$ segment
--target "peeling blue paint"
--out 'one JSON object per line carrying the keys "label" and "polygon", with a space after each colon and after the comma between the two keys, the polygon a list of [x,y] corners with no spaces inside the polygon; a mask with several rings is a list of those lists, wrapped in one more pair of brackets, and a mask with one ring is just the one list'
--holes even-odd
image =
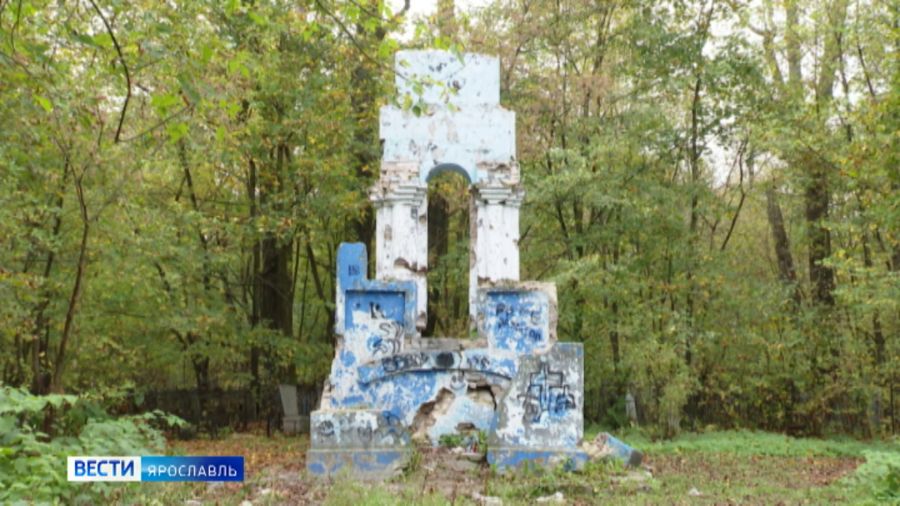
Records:
{"label": "peeling blue paint", "polygon": [[417,372],[449,372],[456,374],[463,372],[479,373],[504,379],[510,379],[515,376],[516,368],[514,359],[508,358],[498,360],[494,358],[498,353],[488,349],[477,348],[460,351],[421,351],[396,354],[379,358],[363,364],[358,367],[359,382],[366,384],[386,380],[390,377]]}
{"label": "peeling blue paint", "polygon": [[489,347],[496,349],[513,351],[522,354],[532,353],[536,351],[545,349],[550,345],[549,332],[549,302],[546,295],[538,291],[506,290],[493,290],[488,292],[484,307],[479,308],[483,315],[484,331],[488,338]]}
{"label": "peeling blue paint", "polygon": [[[442,72],[467,77],[453,99],[469,105],[477,104],[477,132],[471,129],[473,108],[454,110],[435,101],[435,114],[420,118],[389,105],[381,110],[380,129],[385,138],[381,177],[369,195],[376,206],[377,279],[368,279],[368,255],[364,243],[343,243],[337,251],[335,319],[336,351],[320,409],[311,414],[313,428],[307,466],[312,475],[329,476],[348,467],[358,476],[384,477],[408,458],[411,428],[418,415],[426,417],[425,432],[435,445],[440,436],[469,426],[488,431],[489,461],[502,469],[526,465],[580,467],[588,457],[577,449],[583,435],[583,346],[579,343],[556,343],[556,287],[548,283],[519,283],[518,211],[524,194],[515,155],[514,114],[499,106],[499,60],[470,53],[461,58],[443,51],[404,51],[402,57],[411,59],[417,69],[445,82]],[[479,341],[451,340],[427,343],[419,339],[417,327],[426,322],[427,250],[421,242],[427,237],[426,182],[431,176],[445,170],[464,172],[471,184],[475,214],[470,275],[476,280],[469,290],[470,316],[477,325]],[[483,131],[495,132],[495,136],[475,135]],[[400,90],[408,85],[398,80]]]}
{"label": "peeling blue paint", "polygon": [[367,256],[365,244],[360,243],[342,243],[339,248],[337,258],[338,301],[343,301],[343,307],[337,307],[341,317],[336,320],[336,332],[343,336],[347,330],[353,330],[359,322],[354,322],[354,312],[361,312],[381,321],[399,323],[407,336],[415,333],[416,291],[414,281],[390,281],[370,280],[366,279]]}
{"label": "peeling blue paint", "polygon": [[382,449],[352,450],[337,450],[331,449],[321,450],[311,449],[307,454],[307,471],[311,474],[318,477],[325,477],[334,476],[341,472],[345,467],[351,468],[356,475],[361,477],[384,478],[390,476],[390,470],[401,467],[409,457],[409,450]]}
{"label": "peeling blue paint", "polygon": [[365,280],[367,276],[367,254],[365,245],[362,243],[341,243],[338,249],[337,260],[337,279],[341,288],[346,290],[350,287],[355,286],[357,282]]}
{"label": "peeling blue paint", "polygon": [[346,397],[340,402],[341,407],[347,408],[358,407],[364,407],[366,404],[366,399],[361,395],[352,396]]}
{"label": "peeling blue paint", "polygon": [[502,472],[513,469],[536,465],[547,467],[562,466],[565,470],[570,471],[582,468],[589,458],[585,452],[577,450],[567,451],[559,449],[502,448],[498,449],[488,449],[487,458],[489,464],[496,467],[498,471]]}
{"label": "peeling blue paint", "polygon": [[402,291],[391,291],[384,286],[377,289],[357,290],[345,290],[345,325],[348,330],[359,328],[354,319],[353,314],[361,312],[366,313],[369,318],[396,322],[402,325],[404,321],[404,314],[406,293]]}
{"label": "peeling blue paint", "polygon": [[326,471],[324,464],[323,463],[310,460],[308,463],[308,469],[312,474],[319,475],[324,475]]}

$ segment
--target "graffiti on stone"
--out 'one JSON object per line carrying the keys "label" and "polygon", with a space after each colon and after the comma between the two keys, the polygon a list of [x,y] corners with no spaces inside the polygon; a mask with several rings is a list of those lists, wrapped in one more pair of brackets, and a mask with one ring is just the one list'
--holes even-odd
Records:
{"label": "graffiti on stone", "polygon": [[361,426],[357,428],[357,435],[358,439],[362,442],[367,443],[371,442],[374,433],[374,429],[370,426],[366,425],[367,426]]}
{"label": "graffiti on stone", "polygon": [[373,357],[380,355],[394,355],[400,351],[403,334],[403,328],[399,323],[392,320],[387,320],[378,324],[378,333],[370,337],[367,342],[367,346]]}
{"label": "graffiti on stone", "polygon": [[480,371],[483,371],[487,369],[491,366],[491,361],[489,357],[485,355],[471,355],[467,357],[467,364],[469,369]]}
{"label": "graffiti on stone", "polygon": [[368,425],[357,428],[357,434],[361,442],[366,443],[383,440],[388,437],[402,438],[403,434],[403,428],[400,419],[390,411],[384,411],[380,421],[376,427],[372,427]]}
{"label": "graffiti on stone", "polygon": [[384,411],[382,415],[385,421],[385,427],[389,428],[391,432],[402,433],[403,428],[401,420],[399,416],[394,413],[390,411]]}
{"label": "graffiti on stone", "polygon": [[412,369],[418,369],[428,362],[429,356],[423,352],[397,355],[384,357],[381,362],[383,368],[386,373],[394,373],[401,372]]}
{"label": "graffiti on stone", "polygon": [[499,302],[496,307],[496,315],[498,319],[498,325],[501,327],[510,327],[518,329],[524,328],[529,325],[541,325],[541,310],[532,308],[530,304],[526,304],[516,305]]}
{"label": "graffiti on stone", "polygon": [[324,439],[329,439],[333,437],[335,433],[335,430],[333,422],[329,420],[324,420],[317,425],[315,429],[317,434]]}
{"label": "graffiti on stone", "polygon": [[487,307],[484,313],[487,317],[485,330],[488,335],[491,346],[502,349],[507,349],[526,353],[544,348],[549,338],[549,304],[543,295],[533,293],[509,291],[498,291],[487,294]]}
{"label": "graffiti on stone", "polygon": [[444,369],[448,369],[454,366],[456,361],[453,353],[449,352],[441,352],[436,355],[435,362],[436,368]]}
{"label": "graffiti on stone", "polygon": [[557,417],[565,415],[568,410],[576,408],[574,396],[570,391],[570,387],[565,383],[565,374],[561,371],[553,371],[548,363],[543,362],[537,371],[530,373],[527,389],[524,394],[519,395],[519,400],[523,401],[524,414],[523,423],[539,423],[544,413]]}
{"label": "graffiti on stone", "polygon": [[455,390],[459,390],[467,386],[465,371],[461,370],[456,370],[450,377],[450,383],[451,389]]}

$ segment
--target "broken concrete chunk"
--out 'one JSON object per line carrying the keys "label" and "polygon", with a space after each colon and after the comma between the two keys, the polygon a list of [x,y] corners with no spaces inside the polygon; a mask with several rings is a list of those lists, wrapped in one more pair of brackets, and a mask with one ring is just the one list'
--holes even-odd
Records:
{"label": "broken concrete chunk", "polygon": [[565,504],[565,498],[562,492],[557,491],[553,494],[548,496],[543,496],[536,499],[535,502],[541,504]]}
{"label": "broken concrete chunk", "polygon": [[478,504],[482,506],[502,506],[504,502],[500,498],[492,496],[485,496],[475,491],[472,495],[473,500]]}
{"label": "broken concrete chunk", "polygon": [[643,454],[608,433],[600,433],[595,437],[593,441],[582,443],[581,447],[586,454],[592,459],[616,458],[628,466],[633,467],[639,466],[643,458]]}

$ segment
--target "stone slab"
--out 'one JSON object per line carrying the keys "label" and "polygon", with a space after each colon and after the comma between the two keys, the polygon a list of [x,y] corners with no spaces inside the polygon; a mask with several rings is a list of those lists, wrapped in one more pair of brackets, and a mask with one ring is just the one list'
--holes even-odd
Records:
{"label": "stone slab", "polygon": [[582,444],[582,449],[593,459],[614,458],[619,460],[626,465],[632,467],[636,467],[640,465],[643,459],[643,453],[635,449],[608,433],[600,433],[595,437],[593,441]]}
{"label": "stone slab", "polygon": [[371,410],[316,410],[311,415],[311,449],[352,449],[399,448],[410,446],[410,435],[399,419],[389,411]]}
{"label": "stone slab", "polygon": [[307,471],[312,475],[319,478],[333,477],[343,473],[351,474],[354,478],[366,480],[383,480],[398,475],[408,463],[411,453],[411,449],[385,449],[310,449],[307,453]]}
{"label": "stone slab", "polygon": [[583,378],[583,346],[579,343],[558,343],[548,352],[543,354],[525,355],[520,358],[518,371],[507,393],[502,399],[498,408],[496,430],[490,435],[489,445],[494,447],[555,448],[562,450],[576,450],[581,442],[583,434],[583,403],[584,399]]}
{"label": "stone slab", "polygon": [[490,448],[487,453],[488,463],[502,473],[527,467],[538,467],[550,469],[560,467],[568,471],[581,470],[589,459],[585,452],[578,450],[567,450],[556,448],[506,447]]}
{"label": "stone slab", "polygon": [[365,245],[361,243],[343,243],[339,246],[337,258],[337,276],[335,332],[339,335],[348,338],[356,331],[355,336],[366,337],[369,330],[378,331],[389,329],[391,338],[415,334],[416,304],[416,287],[413,281],[384,281],[367,279],[367,253]]}
{"label": "stone slab", "polygon": [[557,314],[555,286],[550,283],[507,283],[502,286],[478,289],[477,318],[479,333],[486,336],[489,348],[496,350],[506,350],[521,354],[527,354],[545,352],[556,342],[555,330]]}

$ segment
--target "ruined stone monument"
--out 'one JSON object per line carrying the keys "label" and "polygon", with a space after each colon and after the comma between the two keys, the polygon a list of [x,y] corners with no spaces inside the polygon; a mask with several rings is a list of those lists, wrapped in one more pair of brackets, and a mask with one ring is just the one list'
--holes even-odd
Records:
{"label": "ruined stone monument", "polygon": [[[370,192],[377,219],[375,279],[367,279],[367,253],[363,244],[341,244],[337,258],[336,353],[319,409],[311,414],[311,445],[306,463],[310,473],[329,476],[347,467],[357,476],[385,477],[401,467],[409,455],[416,437],[437,445],[441,435],[480,430],[487,435],[488,461],[502,470],[524,464],[580,466],[588,457],[579,447],[583,434],[583,345],[557,342],[557,301],[555,284],[519,281],[519,207],[524,195],[515,154],[515,115],[499,105],[499,63],[495,57],[428,50],[399,52],[396,57],[397,92],[428,105],[419,115],[392,105],[381,108],[379,127],[384,149],[380,178]],[[478,337],[466,339],[421,338],[420,331],[426,324],[427,220],[427,183],[435,174],[450,170],[464,175],[471,187],[469,304],[471,324]],[[423,78],[438,85],[417,90]]]}

